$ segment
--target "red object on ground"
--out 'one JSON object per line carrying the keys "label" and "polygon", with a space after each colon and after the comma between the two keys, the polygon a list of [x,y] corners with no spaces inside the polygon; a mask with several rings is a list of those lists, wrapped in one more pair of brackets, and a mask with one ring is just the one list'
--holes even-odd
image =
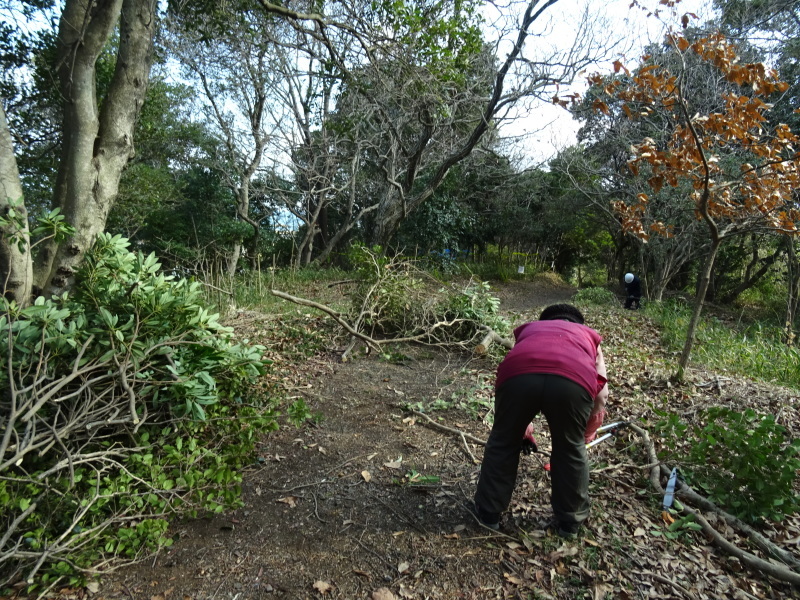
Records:
{"label": "red object on ground", "polygon": [[533,424],[529,423],[523,436],[523,440],[527,440],[530,442],[535,446],[536,445],[536,441],[533,435]]}
{"label": "red object on ground", "polygon": [[543,469],[549,472],[551,469],[551,465],[548,461],[548,463],[545,463]]}

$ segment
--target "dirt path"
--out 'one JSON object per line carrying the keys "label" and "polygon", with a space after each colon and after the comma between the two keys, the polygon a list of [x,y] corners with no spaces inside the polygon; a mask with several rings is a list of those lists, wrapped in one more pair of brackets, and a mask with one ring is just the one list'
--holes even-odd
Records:
{"label": "dirt path", "polygon": [[[505,524],[508,536],[494,534],[476,525],[462,505],[474,493],[482,447],[424,425],[404,408],[422,404],[443,424],[485,439],[490,427],[482,419],[491,405],[492,376],[496,363],[489,359],[439,353],[423,348],[408,348],[404,361],[398,363],[372,356],[340,364],[331,356],[309,360],[303,378],[289,393],[304,398],[312,411],[322,414],[321,423],[297,428],[286,426],[262,440],[259,465],[244,474],[243,507],[233,513],[175,524],[176,542],[167,552],[105,578],[93,598],[149,600],[242,600],[263,598],[428,599],[549,598],[707,598],[738,597],[731,591],[741,587],[734,565],[718,557],[702,542],[689,551],[672,541],[647,536],[659,514],[636,467],[593,475],[592,493],[597,505],[585,539],[569,545],[546,533],[541,525],[549,515],[549,477],[537,455],[522,460],[517,491]],[[536,315],[543,305],[569,299],[573,290],[545,281],[497,287],[503,310],[515,324]],[[614,453],[613,444],[602,452]]]}

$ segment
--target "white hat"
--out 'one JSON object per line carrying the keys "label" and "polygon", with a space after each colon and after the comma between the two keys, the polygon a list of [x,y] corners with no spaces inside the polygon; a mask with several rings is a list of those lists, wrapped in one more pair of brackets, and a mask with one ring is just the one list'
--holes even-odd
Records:
{"label": "white hat", "polygon": [[627,273],[624,277],[625,282],[627,283],[631,283],[634,279],[634,275],[631,273]]}

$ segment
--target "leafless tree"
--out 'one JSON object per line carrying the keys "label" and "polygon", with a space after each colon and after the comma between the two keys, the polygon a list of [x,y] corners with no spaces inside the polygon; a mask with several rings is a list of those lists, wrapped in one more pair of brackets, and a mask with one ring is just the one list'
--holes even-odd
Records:
{"label": "leafless tree", "polygon": [[[385,244],[391,240],[402,220],[432,196],[453,166],[461,162],[519,108],[549,100],[554,90],[571,82],[580,71],[606,53],[611,42],[606,30],[600,37],[588,12],[574,27],[575,44],[560,52],[528,44],[530,37],[545,32],[551,24],[546,15],[557,0],[510,3],[501,10],[503,17],[484,26],[496,39],[465,40],[471,22],[458,12],[458,5],[421,4],[424,22],[452,28],[435,40],[423,30],[389,23],[373,10],[356,2],[336,3],[326,15],[299,10],[300,4],[279,5],[260,0],[261,6],[269,13],[286,17],[296,32],[296,46],[326,65],[334,65],[338,78],[335,110],[316,104],[316,143],[303,149],[303,180],[319,182],[302,200],[290,204],[308,229],[302,243],[304,260],[324,260],[350,230],[360,226],[373,243]],[[456,60],[445,60],[438,53],[449,44]],[[297,162],[285,171],[296,173],[301,165]],[[326,213],[334,212],[337,219],[324,221]],[[332,179],[331,165],[342,165]],[[319,251],[310,249],[318,239]]]}

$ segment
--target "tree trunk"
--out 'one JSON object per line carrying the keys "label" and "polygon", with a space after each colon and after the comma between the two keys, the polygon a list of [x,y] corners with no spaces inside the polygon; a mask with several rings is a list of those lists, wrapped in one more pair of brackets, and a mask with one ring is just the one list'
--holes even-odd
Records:
{"label": "tree trunk", "polygon": [[372,236],[374,242],[386,247],[398,230],[403,219],[431,197],[445,178],[451,168],[469,156],[489,129],[498,113],[506,103],[501,101],[507,75],[523,49],[531,26],[542,14],[559,0],[548,0],[541,4],[536,0],[530,0],[522,17],[516,39],[502,64],[495,74],[490,96],[482,111],[482,116],[464,141],[438,163],[422,189],[411,197],[406,196],[414,187],[423,154],[433,137],[434,130],[426,125],[420,132],[413,149],[409,152],[407,161],[401,170],[405,173],[399,182],[393,178],[394,172],[388,174],[390,190],[381,201],[376,216]]}
{"label": "tree trunk", "polygon": [[23,201],[23,194],[12,141],[5,113],[0,102],[0,219],[7,221],[7,225],[0,225],[0,290],[5,298],[22,306],[26,305],[30,299],[33,279],[27,214]]}
{"label": "tree trunk", "polygon": [[255,157],[244,173],[243,179],[240,186],[236,191],[237,195],[237,217],[251,226],[253,231],[249,239],[245,241],[236,243],[235,252],[230,256],[232,262],[235,256],[235,263],[231,266],[230,261],[228,271],[231,276],[235,275],[236,267],[241,256],[241,250],[245,249],[245,254],[249,256],[249,262],[252,269],[255,269],[255,264],[257,260],[259,236],[260,236],[260,226],[258,222],[250,218],[249,214],[250,196],[249,192],[250,186],[250,180],[260,164],[263,152],[260,146],[256,152]]}
{"label": "tree trunk", "polygon": [[226,270],[227,274],[231,277],[235,276],[238,263],[241,253],[242,246],[240,242],[236,241],[233,245],[231,252],[226,258]]}
{"label": "tree trunk", "polygon": [[[61,17],[58,35],[60,92],[64,99],[62,157],[54,193],[54,207],[60,207],[68,223],[76,228],[76,233],[60,244],[50,239],[39,252],[34,271],[35,292],[49,296],[60,293],[72,285],[75,269],[98,235],[104,230],[108,214],[117,194],[122,171],[133,154],[133,129],[145,97],[148,82],[157,17],[156,0],[67,0]],[[114,76],[100,108],[96,94],[96,62],[119,22],[119,45]]]}
{"label": "tree trunk", "polygon": [[[745,275],[740,283],[719,301],[723,304],[732,304],[742,293],[755,285],[766,275],[769,270],[777,261],[786,249],[780,245],[772,255],[763,259],[759,259],[758,254],[758,246],[754,239],[753,254],[753,259],[746,269]],[[753,271],[755,267],[760,261],[761,265],[757,271]],[[788,242],[792,244],[791,237]]]}
{"label": "tree trunk", "polygon": [[800,302],[800,265],[795,248],[795,240],[793,236],[786,239],[787,251],[787,296],[783,342],[790,346],[794,345],[796,337],[794,331],[794,323],[798,306],[798,302]]}
{"label": "tree trunk", "polygon": [[688,364],[696,333],[705,299],[705,295],[708,289],[710,277],[719,248],[722,240],[719,236],[713,235],[711,245],[703,266],[698,283],[693,312],[687,331],[684,347],[678,363],[678,369],[675,375],[675,380],[682,381],[684,376],[685,370]]}

